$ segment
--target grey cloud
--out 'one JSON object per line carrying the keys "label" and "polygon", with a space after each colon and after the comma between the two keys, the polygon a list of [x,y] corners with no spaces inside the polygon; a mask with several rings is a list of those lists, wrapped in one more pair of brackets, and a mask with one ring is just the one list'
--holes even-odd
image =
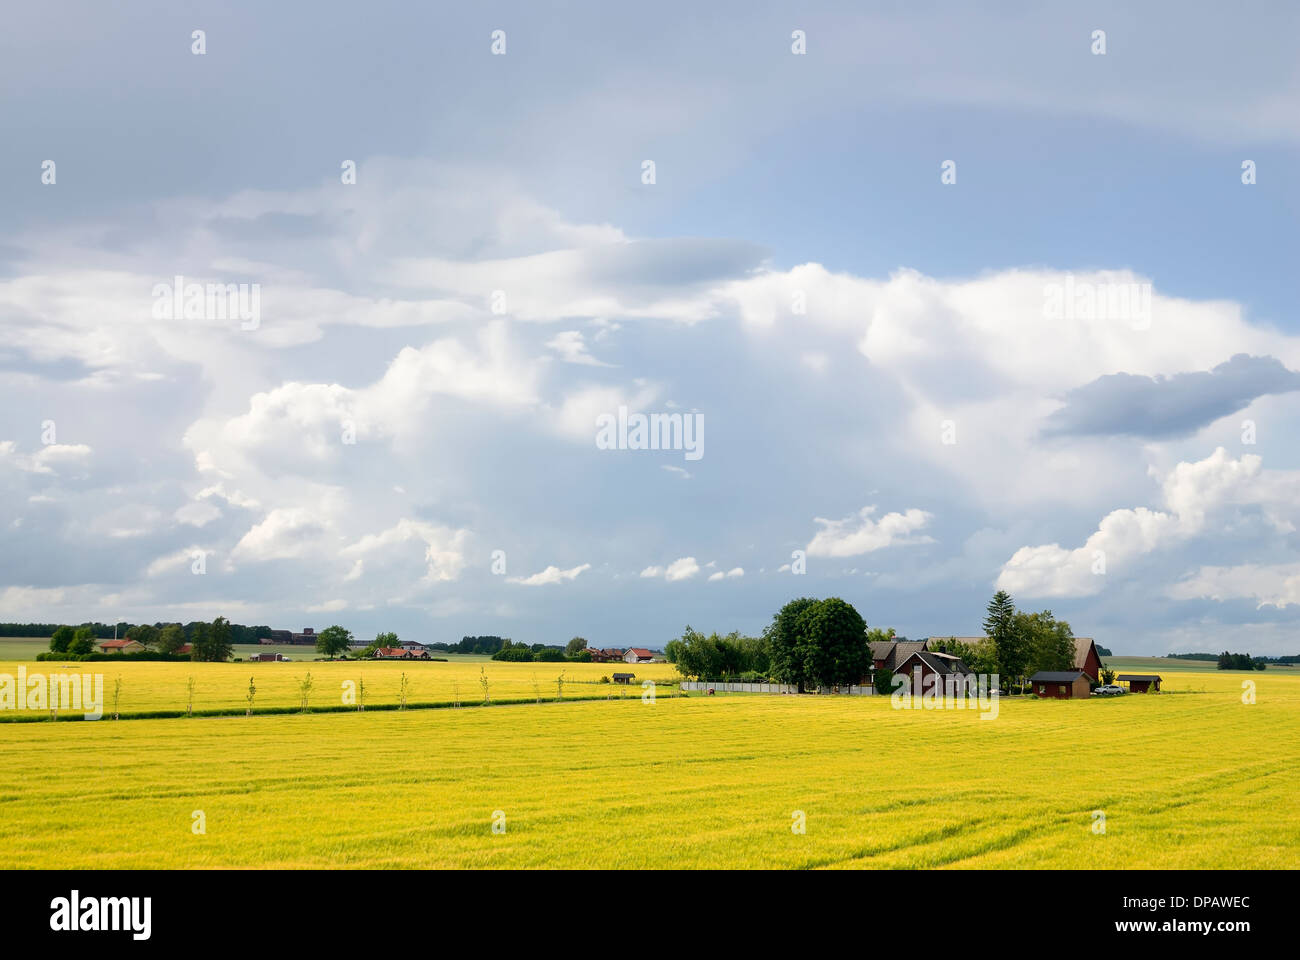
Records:
{"label": "grey cloud", "polygon": [[1065,394],[1065,406],[1051,415],[1043,432],[1048,436],[1118,435],[1155,438],[1166,438],[1189,435],[1215,420],[1240,410],[1262,395],[1300,390],[1300,373],[1290,370],[1275,357],[1239,354],[1210,370],[1154,377],[1122,373],[1103,376]]}

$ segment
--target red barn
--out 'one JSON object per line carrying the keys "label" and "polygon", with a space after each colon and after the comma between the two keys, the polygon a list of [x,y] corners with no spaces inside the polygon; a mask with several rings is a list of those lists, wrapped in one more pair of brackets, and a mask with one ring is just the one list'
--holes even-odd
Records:
{"label": "red barn", "polygon": [[1041,697],[1064,699],[1086,699],[1090,696],[1091,686],[1088,675],[1083,670],[1073,670],[1069,671],[1040,671],[1029,678],[1034,693]]}
{"label": "red barn", "polygon": [[1118,682],[1126,682],[1131,693],[1159,692],[1161,679],[1160,675],[1136,675],[1124,674],[1116,677]]}
{"label": "red barn", "polygon": [[1101,661],[1093,638],[1075,637],[1075,656],[1073,669],[1084,672],[1092,682],[1096,682],[1100,679]]}

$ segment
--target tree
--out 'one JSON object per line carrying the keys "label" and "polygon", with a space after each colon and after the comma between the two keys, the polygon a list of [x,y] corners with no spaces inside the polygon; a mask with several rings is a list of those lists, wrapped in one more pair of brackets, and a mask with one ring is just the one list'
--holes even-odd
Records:
{"label": "tree", "polygon": [[52,652],[67,653],[74,638],[75,632],[72,627],[64,625],[58,627],[52,632],[50,644],[50,649]]}
{"label": "tree", "polygon": [[807,619],[808,628],[802,653],[805,677],[824,686],[857,684],[871,672],[873,664],[868,644],[866,623],[853,606],[840,598],[828,598],[810,609]]}
{"label": "tree", "polygon": [[1013,618],[1013,630],[1024,642],[1027,661],[1026,672],[1031,674],[1038,671],[1061,671],[1073,668],[1075,653],[1074,636],[1068,622],[1056,620],[1049,609],[1029,615],[1018,611]]}
{"label": "tree", "polygon": [[492,660],[511,662],[532,662],[535,656],[529,644],[521,643],[516,644],[507,639],[499,650],[492,654]]}
{"label": "tree", "polygon": [[196,661],[215,662],[223,662],[231,657],[233,650],[231,627],[227,619],[219,616],[211,624],[195,623],[191,636],[191,659]]}
{"label": "tree", "polygon": [[887,667],[882,667],[875,670],[873,676],[873,681],[877,694],[887,695],[892,694],[895,686],[894,675]]}
{"label": "tree", "polygon": [[799,690],[803,691],[806,678],[802,650],[807,644],[807,622],[811,612],[821,602],[813,598],[800,598],[787,602],[776,614],[764,634],[770,658],[770,673],[777,682],[798,685]]}
{"label": "tree", "polygon": [[393,632],[380,632],[376,636],[366,647],[359,652],[358,656],[365,658],[376,656],[377,651],[381,648],[393,648],[400,645],[400,641],[398,635]]}
{"label": "tree", "polygon": [[988,604],[986,617],[983,624],[986,635],[992,639],[996,650],[997,668],[1003,682],[1007,684],[1023,676],[1028,660],[1027,644],[1016,628],[1015,617],[1016,611],[1011,597],[1003,590],[998,590]]}
{"label": "tree", "polygon": [[583,637],[574,636],[568,643],[565,648],[565,653],[566,657],[573,658],[580,652],[587,648],[587,642]]}
{"label": "tree", "polygon": [[183,626],[177,622],[165,625],[161,630],[158,641],[158,648],[162,653],[174,654],[185,644],[185,636]]}
{"label": "tree", "polygon": [[147,624],[142,624],[131,627],[127,630],[125,635],[127,639],[136,641],[146,648],[151,648],[157,645],[160,638],[161,632],[157,627]]}
{"label": "tree", "polygon": [[[316,647],[317,652],[332,658],[348,650],[353,640],[353,634],[345,628],[339,625],[331,625],[317,634]],[[394,642],[397,635],[392,635]]]}
{"label": "tree", "polygon": [[84,626],[76,629],[68,648],[69,654],[83,655],[93,652],[95,637],[95,630],[89,626]]}
{"label": "tree", "polygon": [[991,638],[985,637],[970,643],[958,640],[954,637],[929,640],[928,650],[950,654],[960,658],[973,673],[990,675],[998,671],[996,648]]}

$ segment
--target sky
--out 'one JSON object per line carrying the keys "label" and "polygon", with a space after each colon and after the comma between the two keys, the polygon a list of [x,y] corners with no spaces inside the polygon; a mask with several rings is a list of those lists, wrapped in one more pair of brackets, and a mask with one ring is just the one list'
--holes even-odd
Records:
{"label": "sky", "polygon": [[[288,629],[342,624],[366,639],[385,629],[424,643],[492,633],[527,642],[661,647],[685,628],[758,633],[792,597],[842,596],[873,625],[913,637],[977,634],[988,596],[1005,588],[1023,610],[1048,609],[1115,652],[1300,652],[1300,318],[1295,312],[1300,142],[1300,11],[1285,4],[777,4],[346,4],[54,3],[8,11],[0,61],[0,620],[30,622],[230,620]],[[604,430],[622,412],[696,427],[653,450]],[[243,313],[184,291],[244,285]]]}

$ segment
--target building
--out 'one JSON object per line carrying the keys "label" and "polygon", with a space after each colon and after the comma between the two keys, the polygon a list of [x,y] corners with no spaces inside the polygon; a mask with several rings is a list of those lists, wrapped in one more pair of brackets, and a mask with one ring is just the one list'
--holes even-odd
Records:
{"label": "building", "polygon": [[1121,674],[1115,679],[1119,682],[1128,684],[1129,692],[1136,693],[1159,692],[1161,679],[1160,675],[1149,675]]}
{"label": "building", "polygon": [[293,634],[288,630],[271,630],[269,636],[260,639],[259,643],[265,645],[274,645],[289,644],[293,642]]}
{"label": "building", "polygon": [[277,653],[258,653],[249,657],[249,660],[255,662],[286,662],[287,658],[283,654]]}
{"label": "building", "polygon": [[1073,668],[1084,672],[1094,684],[1099,681],[1101,668],[1101,661],[1093,638],[1075,637],[1075,658]]}
{"label": "building", "polygon": [[382,647],[376,649],[374,656],[376,659],[397,660],[430,660],[430,654],[424,649],[412,650],[401,647]]}
{"label": "building", "polygon": [[399,644],[404,649],[414,651],[425,651],[428,645],[417,641],[404,641]]}
{"label": "building", "polygon": [[899,666],[914,654],[927,649],[928,641],[900,641],[890,640],[870,643],[874,669],[886,669],[892,672],[898,672]]}
{"label": "building", "polygon": [[649,649],[643,648],[629,648],[623,657],[624,662],[629,663],[640,663],[651,662],[653,659],[653,654]]}
{"label": "building", "polygon": [[[913,652],[904,660],[899,663],[895,673],[906,675],[912,683],[912,692],[916,693],[933,683],[929,678],[933,676],[938,677],[941,684],[948,677],[966,676],[972,672],[959,657],[949,654],[925,650],[918,650]],[[920,684],[914,682],[919,675]]]}
{"label": "building", "polygon": [[1082,670],[1070,670],[1068,671],[1039,671],[1030,678],[1033,692],[1041,697],[1064,699],[1086,699],[1090,696],[1091,684],[1088,675]]}
{"label": "building", "polygon": [[615,672],[612,676],[613,682],[618,683],[627,684],[635,678],[635,674],[622,672]]}
{"label": "building", "polygon": [[293,644],[300,644],[315,645],[317,639],[314,628],[305,627],[301,633],[292,633],[289,642]]}
{"label": "building", "polygon": [[133,653],[142,651],[146,649],[143,645],[136,641],[122,638],[103,641],[98,645],[100,652],[110,654]]}

